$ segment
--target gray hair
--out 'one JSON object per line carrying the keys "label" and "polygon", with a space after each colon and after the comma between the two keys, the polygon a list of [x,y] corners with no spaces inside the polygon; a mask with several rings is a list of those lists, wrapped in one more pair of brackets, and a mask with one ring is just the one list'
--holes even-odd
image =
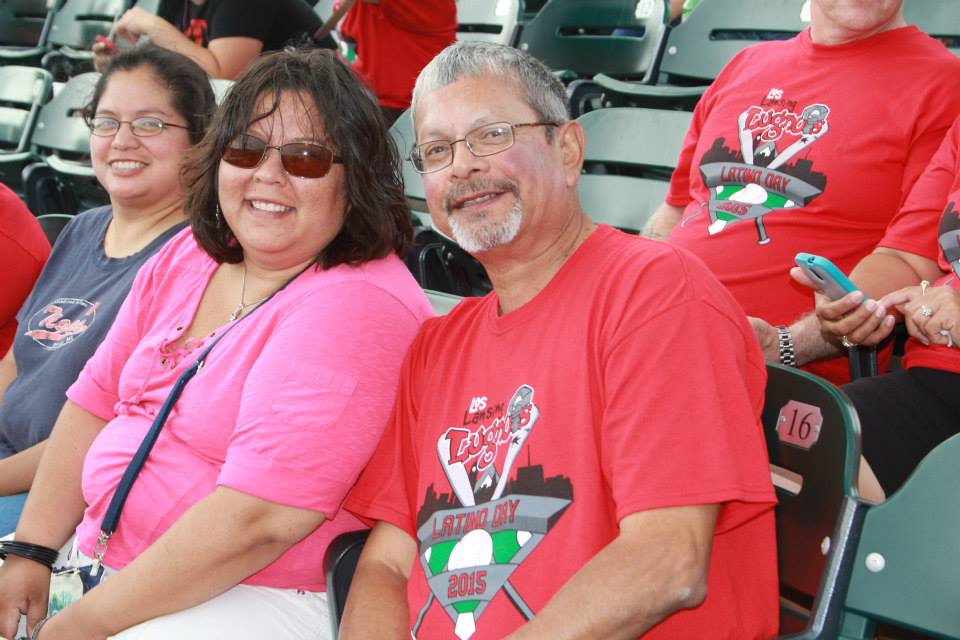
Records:
{"label": "gray hair", "polygon": [[475,41],[466,41],[450,45],[435,57],[422,71],[418,77],[413,91],[412,112],[415,117],[419,102],[426,94],[453,83],[463,77],[489,76],[509,78],[516,83],[524,99],[538,114],[541,120],[560,123],[570,120],[567,94],[561,81],[539,60],[512,47],[494,43]]}

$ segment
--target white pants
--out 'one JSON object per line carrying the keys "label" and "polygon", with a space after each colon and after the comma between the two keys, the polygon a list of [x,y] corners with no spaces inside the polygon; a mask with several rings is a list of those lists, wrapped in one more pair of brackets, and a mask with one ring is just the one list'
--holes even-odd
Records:
{"label": "white pants", "polygon": [[325,594],[247,585],[239,585],[222,594],[195,607],[149,620],[109,638],[116,640],[332,640]]}

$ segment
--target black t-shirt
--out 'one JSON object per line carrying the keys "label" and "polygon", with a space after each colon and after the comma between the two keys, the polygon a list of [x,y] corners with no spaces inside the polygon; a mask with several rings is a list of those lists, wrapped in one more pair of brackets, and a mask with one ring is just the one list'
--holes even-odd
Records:
{"label": "black t-shirt", "polygon": [[263,41],[263,52],[281,49],[288,44],[301,44],[322,25],[320,18],[305,0],[207,0],[201,5],[196,5],[190,0],[161,0],[158,15],[172,24],[193,41],[205,47],[213,40],[224,37],[250,37]]}

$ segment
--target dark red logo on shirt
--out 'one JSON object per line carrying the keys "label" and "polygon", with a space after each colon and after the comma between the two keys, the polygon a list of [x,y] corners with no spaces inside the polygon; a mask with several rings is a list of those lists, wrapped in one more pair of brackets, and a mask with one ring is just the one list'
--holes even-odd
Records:
{"label": "dark red logo on shirt", "polygon": [[184,35],[196,44],[200,46],[205,46],[207,37],[208,27],[206,20],[199,18],[192,18],[190,23],[184,31]]}
{"label": "dark red logo on shirt", "polygon": [[49,350],[56,350],[71,343],[84,333],[96,321],[96,312],[101,302],[92,303],[84,299],[72,298],[59,298],[44,306],[30,317],[27,323],[28,330],[23,334],[30,337],[42,347]]}

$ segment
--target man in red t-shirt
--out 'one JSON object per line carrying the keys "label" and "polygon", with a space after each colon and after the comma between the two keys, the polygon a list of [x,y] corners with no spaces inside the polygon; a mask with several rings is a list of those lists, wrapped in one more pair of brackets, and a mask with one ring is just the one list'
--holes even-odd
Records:
{"label": "man in red t-shirt", "polygon": [[339,31],[342,36],[355,42],[357,58],[355,68],[366,80],[376,95],[388,119],[392,122],[409,106],[414,82],[421,69],[439,52],[455,41],[457,24],[455,0],[342,0],[342,5],[350,5]]}
{"label": "man in red t-shirt", "polygon": [[414,91],[415,166],[422,174],[432,221],[484,264],[495,288],[487,297],[464,300],[446,316],[426,322],[405,360],[393,416],[379,447],[345,504],[347,509],[375,524],[354,577],[340,635],[343,640],[371,638],[473,639],[591,637],[767,639],[777,632],[777,579],[772,488],[761,424],[765,368],[757,342],[739,306],[698,259],[681,249],[627,235],[586,218],[576,193],[585,145],[583,129],[568,117],[564,88],[544,65],[516,49],[474,41],[449,47],[422,71]]}
{"label": "man in red t-shirt", "polygon": [[[754,320],[766,359],[791,364],[791,347],[800,365],[837,350],[824,342],[811,315],[800,319],[814,307],[809,290],[791,280],[788,273],[798,251],[826,256],[847,273],[875,247],[960,109],[960,61],[940,44],[903,20],[899,0],[854,3],[849,0],[812,0],[810,28],[791,40],[765,43],[746,49],[726,66],[698,104],[665,202],[645,225],[645,236],[665,238],[702,258]],[[838,356],[812,364],[809,369],[838,383],[848,380],[846,359]],[[871,296],[881,284],[855,270],[852,279]]]}

